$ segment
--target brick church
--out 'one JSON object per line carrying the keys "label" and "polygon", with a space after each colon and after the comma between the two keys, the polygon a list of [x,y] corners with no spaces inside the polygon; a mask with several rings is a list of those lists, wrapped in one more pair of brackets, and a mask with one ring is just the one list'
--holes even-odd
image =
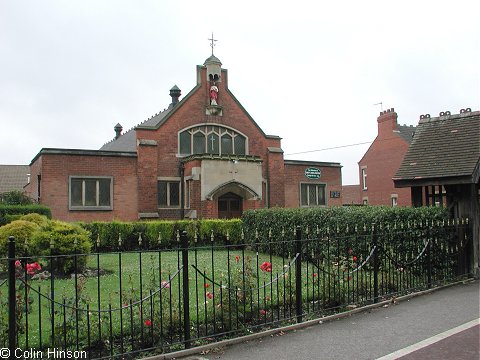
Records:
{"label": "brick church", "polygon": [[97,150],[42,148],[30,164],[30,182],[26,187],[27,193],[42,204],[50,207],[54,218],[69,221],[164,219],[232,218],[241,216],[243,210],[270,207],[301,207],[341,205],[341,165],[336,163],[284,160],[280,136],[266,135],[228,88],[228,71],[213,54],[200,66],[196,67],[197,85],[181,99],[181,91],[176,85],[170,90],[171,104],[166,109],[124,133],[121,124],[114,126],[115,138]]}

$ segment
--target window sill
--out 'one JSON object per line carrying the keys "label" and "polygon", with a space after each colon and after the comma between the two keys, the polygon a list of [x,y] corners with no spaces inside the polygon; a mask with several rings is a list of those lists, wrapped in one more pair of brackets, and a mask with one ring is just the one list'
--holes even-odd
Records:
{"label": "window sill", "polygon": [[88,206],[84,207],[78,206],[73,206],[69,207],[70,212],[71,211],[112,211],[113,209],[113,207],[108,206],[100,207]]}

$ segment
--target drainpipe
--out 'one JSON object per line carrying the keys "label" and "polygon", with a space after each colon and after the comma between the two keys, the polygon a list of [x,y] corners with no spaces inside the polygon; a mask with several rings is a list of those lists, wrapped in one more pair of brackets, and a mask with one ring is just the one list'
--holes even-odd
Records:
{"label": "drainpipe", "polygon": [[180,201],[181,213],[180,213],[182,221],[184,219],[185,215],[185,203],[184,198],[185,200],[185,190],[184,171],[184,163],[182,162],[180,162],[179,169],[181,181],[180,188],[181,188]]}

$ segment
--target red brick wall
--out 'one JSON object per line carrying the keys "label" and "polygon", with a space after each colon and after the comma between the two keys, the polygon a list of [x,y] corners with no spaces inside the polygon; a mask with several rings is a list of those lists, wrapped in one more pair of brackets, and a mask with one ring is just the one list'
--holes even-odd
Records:
{"label": "red brick wall", "polygon": [[[314,164],[310,165],[304,164],[293,165],[289,164],[285,164],[285,207],[293,208],[300,207],[300,183],[311,183],[326,184],[326,206],[338,206],[342,205],[342,198],[330,198],[330,191],[337,191],[341,192],[342,188],[341,173],[341,168],[339,167],[315,166]],[[321,176],[320,179],[310,179],[305,176],[305,169],[312,166],[319,168],[321,172]]]}
{"label": "red brick wall", "polygon": [[[359,164],[360,194],[361,200],[367,197],[369,205],[391,205],[391,194],[398,194],[398,206],[411,206],[411,196],[409,188],[395,188],[392,178],[398,169],[409,146],[408,142],[402,138],[399,134],[393,131],[397,126],[397,114],[393,111],[388,111],[381,114],[377,119],[379,132],[377,137],[358,164]],[[367,181],[367,190],[363,190],[362,169],[366,165]]]}
{"label": "red brick wall", "polygon": [[342,204],[346,205],[350,205],[355,204],[355,205],[362,204],[361,198],[361,194],[360,185],[343,185],[342,188]]}
{"label": "red brick wall", "polygon": [[[51,208],[53,218],[65,221],[110,221],[116,219],[120,219],[128,221],[138,220],[137,199],[137,189],[136,158],[126,157],[61,155],[43,154],[31,165],[32,177],[35,181],[31,183],[31,188],[36,189],[36,175],[41,174],[41,203]],[[69,176],[113,176],[113,211],[69,211]]]}

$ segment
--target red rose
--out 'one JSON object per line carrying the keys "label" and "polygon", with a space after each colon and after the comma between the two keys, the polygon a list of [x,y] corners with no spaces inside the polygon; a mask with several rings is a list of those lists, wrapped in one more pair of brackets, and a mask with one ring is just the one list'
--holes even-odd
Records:
{"label": "red rose", "polygon": [[207,291],[206,293],[206,297],[209,299],[212,299],[213,297],[213,293],[211,293]]}
{"label": "red rose", "polygon": [[261,316],[262,315],[266,315],[267,313],[267,311],[263,309],[261,310],[260,311]]}
{"label": "red rose", "polygon": [[204,288],[209,288],[210,286],[210,284],[209,283],[205,283],[204,286]]}
{"label": "red rose", "polygon": [[145,326],[150,327],[152,326],[152,323],[150,319],[146,319],[144,322]]}
{"label": "red rose", "polygon": [[238,263],[239,261],[239,257],[237,254],[235,257],[235,262]]}
{"label": "red rose", "polygon": [[261,270],[267,272],[271,272],[272,270],[272,264],[269,262],[265,262],[261,264],[260,267]]}
{"label": "red rose", "polygon": [[357,257],[355,256],[353,256],[353,261],[357,261]]}

